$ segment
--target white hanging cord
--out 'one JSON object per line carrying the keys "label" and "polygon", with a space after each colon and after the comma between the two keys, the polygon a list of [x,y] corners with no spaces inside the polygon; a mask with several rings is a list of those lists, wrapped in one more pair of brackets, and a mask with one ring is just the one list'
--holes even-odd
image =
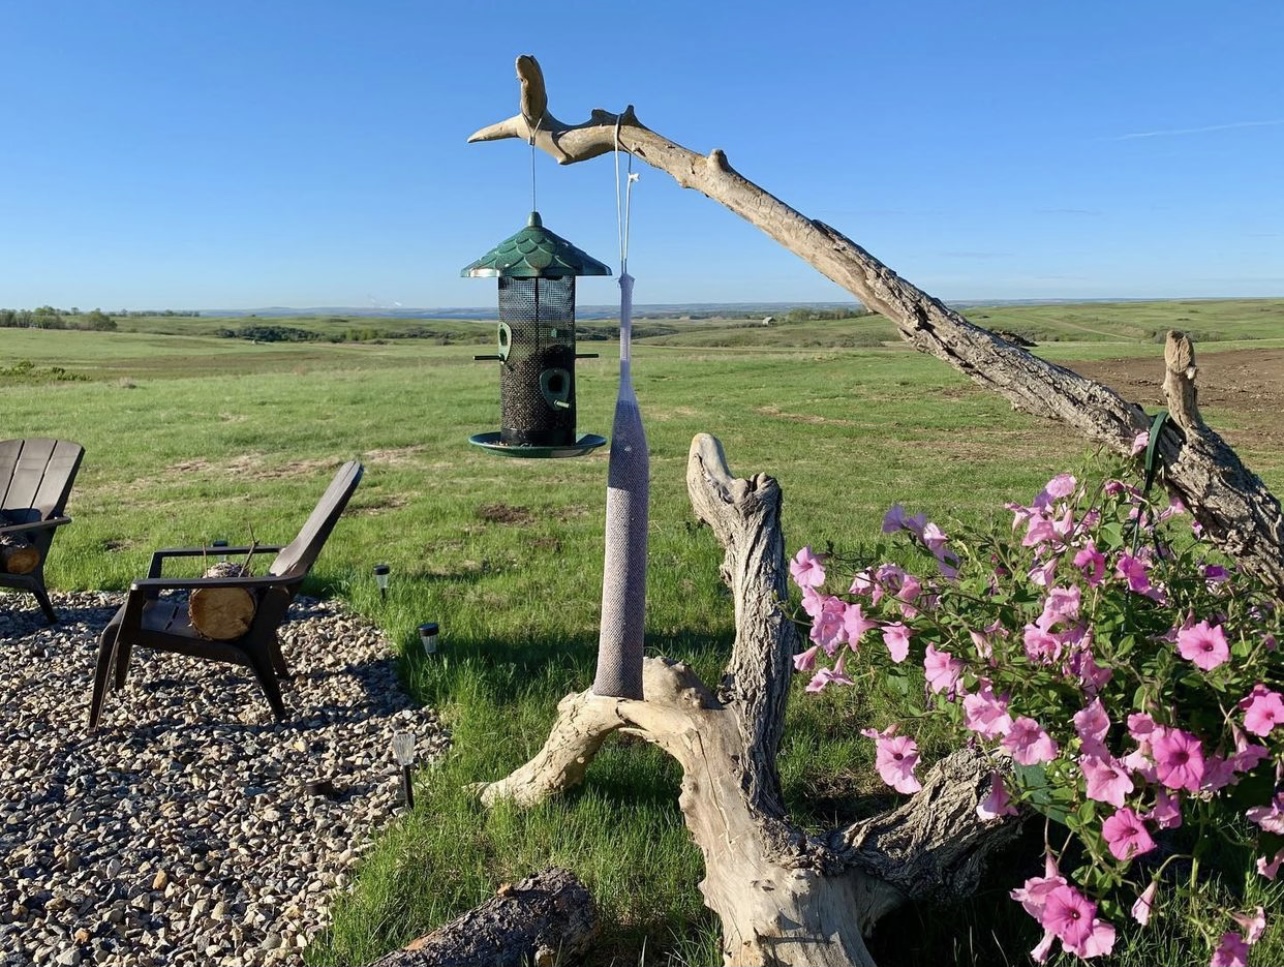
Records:
{"label": "white hanging cord", "polygon": [[536,137],[542,124],[542,114],[531,131],[529,138],[529,143],[531,150],[532,204],[531,208],[532,212],[538,211],[536,188]]}
{"label": "white hanging cord", "polygon": [[618,115],[614,131],[615,157],[615,182],[617,201],[617,230],[619,239],[621,274],[627,274],[627,263],[631,214],[631,194],[633,185],[640,176],[632,171],[633,154],[628,151],[627,176],[622,199],[619,157],[622,147],[620,141],[621,119]]}

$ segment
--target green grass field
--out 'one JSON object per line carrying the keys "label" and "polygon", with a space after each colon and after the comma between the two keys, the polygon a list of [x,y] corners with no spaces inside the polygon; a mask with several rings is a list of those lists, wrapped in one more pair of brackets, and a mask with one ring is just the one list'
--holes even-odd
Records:
{"label": "green grass field", "polygon": [[[213,335],[226,320],[131,320],[116,333],[0,329],[6,367],[29,359],[31,368],[0,378],[0,437],[57,436],[83,443],[88,452],[48,569],[52,585],[65,589],[122,588],[145,571],[150,549],[215,540],[280,542],[291,538],[339,462],[358,456],[368,472],[309,580],[311,591],[336,594],[381,625],[405,652],[405,678],[418,697],[439,709],[455,734],[451,753],[419,777],[418,809],[386,830],[351,892],[337,903],[335,928],[308,956],[316,964],[364,963],[483,899],[499,884],[554,862],[572,867],[588,882],[613,923],[593,964],[707,965],[717,961],[716,930],[695,889],[701,866],[676,810],[677,773],[650,748],[618,742],[595,763],[582,792],[537,810],[482,812],[461,787],[499,776],[540,747],[559,696],[590,684],[600,598],[606,453],[560,461],[503,460],[468,446],[469,434],[498,428],[497,365],[472,361],[477,323],[450,323],[456,337],[261,344]],[[871,538],[892,501],[948,522],[1006,521],[1003,501],[1029,499],[1054,472],[1084,465],[1088,446],[1063,428],[1018,414],[939,362],[902,348],[885,320],[753,325],[737,319],[663,324],[683,331],[641,339],[635,348],[637,389],[652,451],[651,563],[648,593],[648,651],[685,659],[712,675],[732,639],[731,602],[717,575],[721,552],[708,531],[694,527],[684,483],[687,449],[697,431],[720,437],[735,473],[767,472],[782,482],[788,548]],[[1050,358],[1158,355],[1154,332],[1182,325],[1224,346],[1284,346],[1284,300],[1091,304],[971,309],[978,323],[1035,337]],[[872,749],[851,726],[866,710],[889,708],[893,695],[846,693],[796,701],[781,765],[793,810],[809,823],[824,825],[883,789],[870,768]],[[1005,898],[1005,882],[942,925],[927,911],[908,911],[892,930],[922,941],[888,963],[1019,962],[1038,939],[1032,922]],[[616,382],[613,345],[597,343],[604,357],[578,364],[579,428],[609,434]],[[1165,953],[1192,945],[1180,916],[1127,941],[1122,964],[1176,963]],[[442,655],[424,660],[413,629],[427,619],[442,624]],[[380,601],[370,572],[377,561],[393,569],[388,598]],[[1274,932],[1254,953],[1284,960],[1284,946]],[[338,323],[297,318],[270,322],[304,328]],[[1264,474],[1278,493],[1284,474]]]}

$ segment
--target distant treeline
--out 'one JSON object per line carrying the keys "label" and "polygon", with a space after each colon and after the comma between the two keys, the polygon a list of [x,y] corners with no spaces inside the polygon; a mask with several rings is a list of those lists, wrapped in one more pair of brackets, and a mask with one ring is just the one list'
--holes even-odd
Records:
{"label": "distant treeline", "polygon": [[790,322],[799,322],[833,320],[862,317],[872,313],[862,305],[856,305],[851,307],[827,309],[822,309],[801,307],[792,309],[783,316],[784,320]]}
{"label": "distant treeline", "polygon": [[256,323],[244,325],[235,329],[221,328],[216,333],[218,337],[242,339],[263,343],[320,341],[333,343],[360,342],[406,339],[431,339],[441,345],[460,344],[478,344],[493,341],[493,331],[478,329],[476,334],[465,335],[454,329],[446,329],[429,326],[417,326],[400,328],[354,327],[336,332],[328,332],[289,326]]}
{"label": "distant treeline", "polygon": [[21,309],[0,309],[0,328],[28,328],[76,330],[113,331],[117,329],[117,324],[114,318],[98,309],[83,313],[74,308],[69,311],[58,309],[51,306],[42,306],[33,310]]}

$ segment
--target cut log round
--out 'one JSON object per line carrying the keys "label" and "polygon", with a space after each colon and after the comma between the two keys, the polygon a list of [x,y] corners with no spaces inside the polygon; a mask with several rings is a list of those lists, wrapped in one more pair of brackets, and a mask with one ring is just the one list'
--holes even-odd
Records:
{"label": "cut log round", "polygon": [[[204,637],[216,640],[234,640],[244,635],[251,625],[256,609],[255,596],[245,588],[222,587],[218,588],[201,588],[192,591],[189,598],[189,619],[194,629]],[[242,565],[229,562],[219,562],[205,572],[205,577],[232,577],[249,575],[249,569]]]}
{"label": "cut log round", "polygon": [[0,570],[13,574],[28,574],[35,570],[40,563],[40,550],[21,537],[14,535],[0,535]]}
{"label": "cut log round", "polygon": [[579,880],[566,869],[550,868],[515,884],[501,887],[495,897],[407,946],[380,959],[373,967],[552,967],[587,951],[597,928],[597,914],[591,896]]}

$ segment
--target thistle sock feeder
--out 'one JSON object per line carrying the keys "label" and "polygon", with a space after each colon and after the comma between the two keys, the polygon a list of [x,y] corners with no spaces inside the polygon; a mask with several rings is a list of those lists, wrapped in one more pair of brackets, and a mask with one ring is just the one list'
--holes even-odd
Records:
{"label": "thistle sock feeder", "polygon": [[479,360],[498,360],[501,378],[501,430],[470,436],[470,442],[493,453],[517,457],[566,457],[584,455],[606,443],[602,436],[576,434],[575,359],[594,358],[597,354],[577,354],[575,324],[575,277],[611,274],[611,269],[544,227],[538,212],[532,212],[526,227],[462,270],[463,277],[497,277],[499,297],[498,352],[474,357]]}

